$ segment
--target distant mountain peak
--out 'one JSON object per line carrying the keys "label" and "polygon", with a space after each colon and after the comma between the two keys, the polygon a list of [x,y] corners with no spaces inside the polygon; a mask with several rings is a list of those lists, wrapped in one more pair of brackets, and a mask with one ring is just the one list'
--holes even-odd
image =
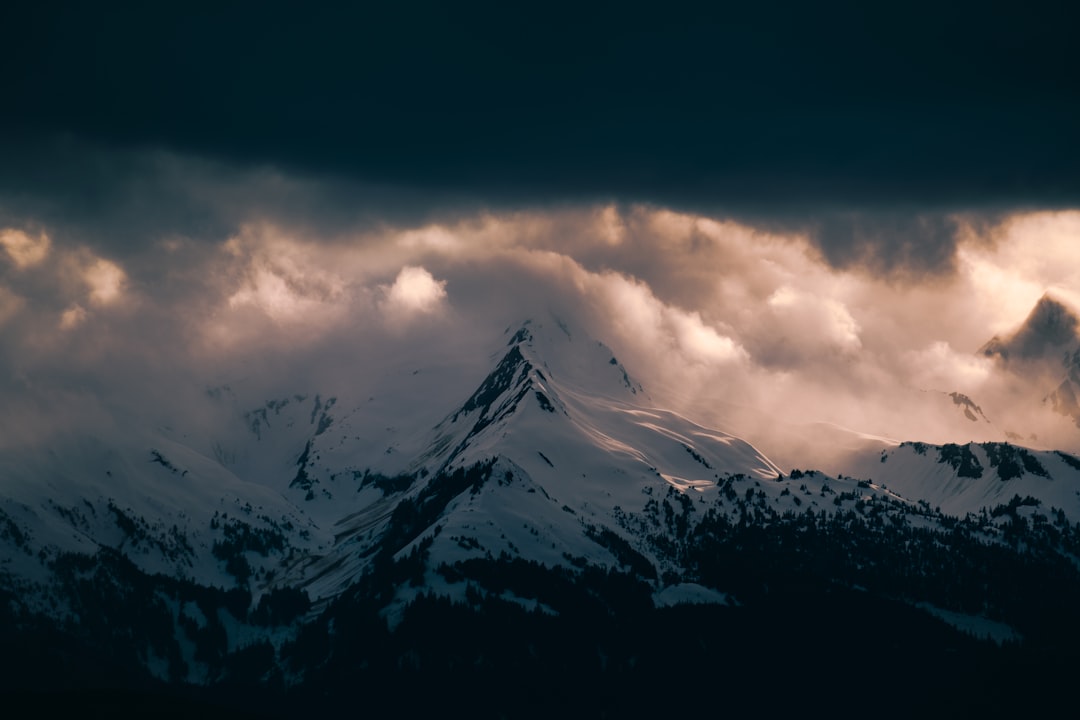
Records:
{"label": "distant mountain peak", "polygon": [[1076,339],[1076,332],[1080,321],[1072,310],[1048,292],[1043,295],[1032,310],[1022,327],[1022,331],[1037,333],[1056,343],[1061,343]]}
{"label": "distant mountain peak", "polygon": [[1050,357],[1059,358],[1061,349],[1077,341],[1080,319],[1072,309],[1048,292],[1041,297],[1018,330],[1006,339],[996,335],[980,349],[980,354],[990,357],[998,357],[1004,360],[1038,360]]}
{"label": "distant mountain peak", "polygon": [[972,422],[976,422],[981,418],[984,422],[989,423],[989,420],[981,409],[971,398],[964,394],[957,392],[950,392],[948,395],[956,406],[961,409],[965,417]]}

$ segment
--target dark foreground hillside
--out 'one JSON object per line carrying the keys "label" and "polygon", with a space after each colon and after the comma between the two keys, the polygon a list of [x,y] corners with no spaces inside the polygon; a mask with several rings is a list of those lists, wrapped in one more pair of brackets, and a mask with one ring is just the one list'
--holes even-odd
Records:
{"label": "dark foreground hillside", "polygon": [[[1073,557],[1077,528],[1039,516],[1008,543],[979,540],[988,523],[1022,507],[1019,500],[992,513],[949,522],[947,529],[923,529],[868,512],[754,518],[751,496],[738,524],[718,514],[672,536],[688,580],[729,593],[731,605],[655,607],[649,568],[628,555],[620,572],[585,564],[552,568],[507,556],[438,567],[446,581],[468,584],[465,603],[423,592],[407,606],[391,630],[383,611],[396,589],[417,581],[424,552],[378,563],[356,586],[323,608],[309,608],[303,595],[282,595],[253,607],[243,592],[201,587],[163,576],[146,576],[119,555],[81,558],[68,589],[84,620],[58,624],[20,607],[17,597],[3,597],[1,679],[6,705],[21,714],[60,712],[78,717],[285,717],[329,711],[349,717],[400,717],[431,713],[473,717],[636,717],[700,712],[709,717],[828,711],[830,716],[921,717],[994,717],[1014,714],[1047,715],[1072,702],[1071,689],[1080,660],[1080,576]],[[205,626],[178,629],[214,671],[204,686],[154,680],[146,669],[149,646],[159,661],[180,663],[172,617],[159,606],[170,598],[197,603],[209,620]],[[972,637],[914,606],[916,602],[991,619],[1015,629],[1016,639],[1001,644]],[[229,653],[225,635],[230,616],[295,631],[277,647],[265,639]]]}

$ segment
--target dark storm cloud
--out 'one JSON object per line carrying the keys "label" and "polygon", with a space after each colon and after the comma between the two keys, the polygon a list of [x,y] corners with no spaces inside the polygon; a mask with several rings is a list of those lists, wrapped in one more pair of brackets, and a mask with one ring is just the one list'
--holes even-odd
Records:
{"label": "dark storm cloud", "polygon": [[386,223],[418,223],[436,216],[452,216],[467,203],[448,193],[438,196],[412,188],[381,185],[348,178],[330,178],[301,173],[285,174],[269,163],[245,164],[148,148],[104,145],[70,137],[0,138],[0,153],[9,161],[0,168],[0,226],[39,223],[56,232],[115,255],[137,254],[144,246],[178,235],[196,241],[217,242],[254,217],[298,226],[317,225],[321,236],[332,238],[339,232]]}
{"label": "dark storm cloud", "polygon": [[928,273],[943,273],[953,270],[959,223],[954,215],[918,213],[878,212],[872,213],[826,214],[809,227],[810,234],[829,262],[838,267],[860,266],[876,271],[901,268],[918,276]]}
{"label": "dark storm cloud", "polygon": [[[41,3],[3,10],[4,154],[30,139],[65,133],[103,147],[160,147],[248,166],[271,165],[291,173],[412,189],[412,210],[427,203],[501,207],[613,199],[656,204],[759,222],[780,218],[819,229],[825,256],[841,264],[870,257],[881,263],[946,261],[951,243],[940,226],[933,242],[917,246],[891,220],[846,222],[847,213],[873,208],[914,207],[925,213],[1004,206],[1056,206],[1080,199],[1078,59],[1072,51],[1076,12],[1064,3],[1029,3],[1000,10],[983,3],[877,5],[785,3],[707,10],[674,4],[600,3],[582,7],[371,3],[344,9],[313,4],[227,2],[164,8],[158,4]],[[4,164],[8,187],[27,174],[52,184],[51,167],[34,155]],[[185,218],[211,224],[220,218]]]}

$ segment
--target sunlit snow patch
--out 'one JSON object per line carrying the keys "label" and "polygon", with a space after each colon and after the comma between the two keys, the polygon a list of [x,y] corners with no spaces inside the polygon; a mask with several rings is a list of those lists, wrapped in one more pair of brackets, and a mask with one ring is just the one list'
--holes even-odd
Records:
{"label": "sunlit snow patch", "polygon": [[701,490],[702,488],[714,486],[716,483],[711,480],[691,480],[663,473],[660,473],[661,477],[670,485],[674,487],[681,492],[691,489]]}

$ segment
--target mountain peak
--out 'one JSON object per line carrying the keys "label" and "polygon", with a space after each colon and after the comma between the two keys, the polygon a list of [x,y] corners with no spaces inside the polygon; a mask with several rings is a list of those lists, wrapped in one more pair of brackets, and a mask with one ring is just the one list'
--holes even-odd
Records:
{"label": "mountain peak", "polygon": [[1047,358],[1051,352],[1056,359],[1061,348],[1077,341],[1080,319],[1074,311],[1048,292],[1041,297],[1018,330],[1005,340],[996,335],[980,349],[980,353],[989,357],[997,356],[1004,360],[1035,360]]}
{"label": "mountain peak", "polygon": [[514,325],[508,326],[503,335],[511,335],[505,346],[523,345],[543,350],[547,352],[557,352],[557,348],[587,336],[586,332],[578,328],[572,328],[566,321],[550,313],[550,321],[539,321],[529,318],[522,321],[515,331],[511,334]]}
{"label": "mountain peak", "polygon": [[1049,293],[1045,293],[1030,312],[1020,332],[1036,333],[1050,341],[1059,344],[1076,339],[1076,330],[1080,322],[1074,312],[1068,307]]}
{"label": "mountain peak", "polygon": [[504,332],[504,336],[509,336],[504,346],[518,349],[524,359],[546,374],[550,380],[559,384],[618,399],[629,400],[646,395],[642,385],[633,379],[608,346],[592,337],[585,329],[574,325],[550,312],[548,317],[539,321],[532,318],[524,320],[520,325],[511,325]]}
{"label": "mountain peak", "polygon": [[444,466],[458,458],[467,447],[483,445],[487,442],[479,439],[482,434],[504,436],[511,422],[518,424],[523,410],[526,416],[539,409],[541,417],[571,417],[572,409],[567,403],[574,398],[585,403],[634,403],[645,395],[640,384],[635,383],[607,346],[591,338],[588,333],[552,315],[549,321],[524,320],[521,324],[508,326],[503,334],[505,341],[493,356],[494,367],[459,408],[444,419],[435,429],[437,438],[421,459],[425,463],[434,461]]}
{"label": "mountain peak", "polygon": [[509,393],[514,393],[509,403],[504,402],[503,406],[513,407],[533,385],[534,366],[522,355],[520,344],[515,344],[503,357],[498,364],[470,397],[452,417],[451,421],[456,422],[459,417],[478,411],[485,425],[491,422],[491,418],[487,417],[493,406],[498,400]]}

